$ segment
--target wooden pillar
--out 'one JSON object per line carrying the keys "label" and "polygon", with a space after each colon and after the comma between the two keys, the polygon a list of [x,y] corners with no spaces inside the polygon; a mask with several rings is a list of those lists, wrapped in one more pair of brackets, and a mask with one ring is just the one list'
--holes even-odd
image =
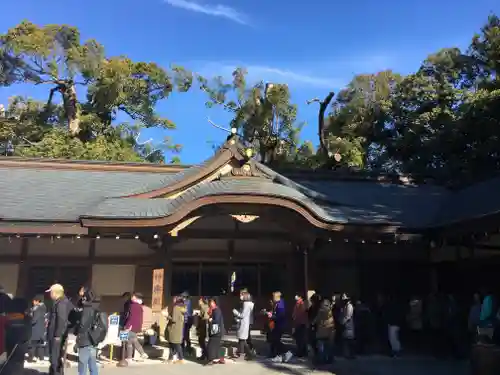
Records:
{"label": "wooden pillar", "polygon": [[261,273],[262,265],[259,263],[257,266],[257,290],[256,292],[258,297],[262,297],[262,292],[261,277]]}
{"label": "wooden pillar", "polygon": [[18,275],[17,285],[16,292],[16,296],[22,297],[22,296],[30,298],[34,296],[26,296],[29,280],[29,267],[27,263],[28,254],[29,250],[29,240],[26,238],[21,238],[21,250],[19,262]]}
{"label": "wooden pillar", "polygon": [[203,287],[202,282],[203,282],[202,278],[203,272],[203,264],[200,262],[198,265],[198,296],[202,296]]}
{"label": "wooden pillar", "polygon": [[237,235],[239,231],[239,221],[235,220],[235,236],[231,239],[228,242],[227,266],[227,294],[230,295],[231,293],[231,279],[233,271],[234,271],[233,266],[233,261],[235,250],[235,242],[234,237],[237,237]]}
{"label": "wooden pillar", "polygon": [[439,251],[439,248],[434,248],[429,245],[428,244],[426,249],[427,255],[427,259],[429,270],[429,291],[433,293],[437,293],[439,290],[439,279],[437,270],[435,265],[433,261],[432,260],[432,251],[435,250]]}
{"label": "wooden pillar", "polygon": [[302,244],[300,249],[302,253],[303,259],[303,265],[304,281],[303,279],[304,285],[303,283],[304,289],[304,294],[303,298],[307,300],[308,300],[309,286],[309,251],[308,247],[303,244]]}
{"label": "wooden pillar", "polygon": [[292,244],[293,250],[293,254],[295,263],[295,267],[293,271],[293,275],[297,292],[300,292],[305,301],[307,301],[310,286],[309,281],[309,265],[310,267],[309,250],[308,245],[304,242],[296,242]]}
{"label": "wooden pillar", "polygon": [[164,286],[163,290],[164,302],[163,304],[169,307],[172,301],[172,273],[173,269],[172,260],[172,246],[174,243],[169,236],[165,236],[163,239],[160,252],[161,260],[161,264],[164,270]]}
{"label": "wooden pillar", "polygon": [[228,243],[227,264],[227,289],[226,291],[228,295],[231,294],[231,283],[232,283],[231,279],[233,271],[233,259],[235,247],[235,241],[233,240],[229,240]]}
{"label": "wooden pillar", "polygon": [[96,240],[92,238],[92,239],[89,240],[89,251],[88,256],[89,260],[88,271],[88,279],[87,284],[91,287],[93,287],[93,265],[95,261],[96,253]]}
{"label": "wooden pillar", "polygon": [[356,273],[354,289],[355,297],[358,299],[362,298],[361,296],[362,292],[361,287],[362,289],[362,283],[363,261],[363,248],[364,244],[356,244],[355,253],[355,261],[354,259],[355,273]]}

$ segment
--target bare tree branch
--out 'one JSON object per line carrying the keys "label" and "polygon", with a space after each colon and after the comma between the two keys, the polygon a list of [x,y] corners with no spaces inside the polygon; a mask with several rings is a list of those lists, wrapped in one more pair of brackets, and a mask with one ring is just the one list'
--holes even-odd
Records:
{"label": "bare tree branch", "polygon": [[228,129],[216,124],[209,118],[207,118],[207,120],[213,127],[214,125],[214,127],[227,132],[229,133],[233,133],[234,132],[230,129]]}
{"label": "bare tree branch", "polygon": [[320,150],[323,154],[328,156],[328,148],[326,143],[325,134],[325,114],[326,110],[336,94],[332,91],[326,96],[324,100],[321,101],[320,99],[316,98],[307,101],[307,104],[310,104],[314,102],[319,102],[320,106],[318,114],[318,133],[320,144]]}

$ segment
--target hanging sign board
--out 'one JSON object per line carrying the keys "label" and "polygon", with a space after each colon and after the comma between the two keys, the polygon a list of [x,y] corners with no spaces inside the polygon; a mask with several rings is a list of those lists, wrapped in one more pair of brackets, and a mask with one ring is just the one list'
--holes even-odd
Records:
{"label": "hanging sign board", "polygon": [[153,272],[152,295],[152,302],[151,309],[152,307],[152,312],[157,313],[161,312],[163,307],[164,277],[164,269],[162,268],[160,269],[154,269]]}
{"label": "hanging sign board", "polygon": [[112,345],[117,344],[119,335],[120,328],[119,326],[120,320],[120,316],[117,314],[112,314],[108,316],[108,328],[105,340],[102,342],[108,345]]}

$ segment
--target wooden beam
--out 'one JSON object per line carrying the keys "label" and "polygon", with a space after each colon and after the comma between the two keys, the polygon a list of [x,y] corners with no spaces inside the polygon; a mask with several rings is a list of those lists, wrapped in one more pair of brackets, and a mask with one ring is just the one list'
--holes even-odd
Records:
{"label": "wooden beam", "polygon": [[[129,256],[116,256],[96,257],[93,261],[87,256],[84,257],[78,256],[28,256],[24,263],[29,266],[34,265],[39,266],[52,266],[56,263],[59,264],[63,264],[66,266],[75,265],[88,266],[94,264],[115,264],[128,265],[132,264],[153,265],[155,258],[150,256],[137,256],[133,257]],[[0,258],[0,263],[8,263],[19,264],[20,260],[20,257],[16,255],[2,255]]]}
{"label": "wooden beam", "polygon": [[14,235],[19,234],[26,235],[34,235],[32,236],[41,235],[84,235],[88,234],[88,229],[80,226],[78,223],[54,223],[52,224],[48,223],[26,222],[11,222],[0,221],[0,234],[9,235]]}
{"label": "wooden beam", "polygon": [[94,239],[90,239],[89,243],[88,256],[89,261],[88,268],[88,277],[89,279],[87,283],[90,287],[92,287],[93,273],[93,265],[95,264],[96,252],[96,240]]}
{"label": "wooden beam", "polygon": [[253,240],[257,239],[261,240],[280,241],[288,241],[294,236],[290,233],[282,232],[247,231],[241,230],[228,231],[222,230],[213,230],[191,229],[187,228],[178,232],[177,238],[182,239],[217,239],[228,240],[249,239]]}
{"label": "wooden beam", "polygon": [[27,238],[23,238],[21,245],[21,252],[19,257],[15,256],[19,265],[18,272],[18,276],[16,292],[16,296],[24,296],[29,282],[28,278],[29,274],[29,267],[26,262],[28,258],[29,248],[29,242]]}

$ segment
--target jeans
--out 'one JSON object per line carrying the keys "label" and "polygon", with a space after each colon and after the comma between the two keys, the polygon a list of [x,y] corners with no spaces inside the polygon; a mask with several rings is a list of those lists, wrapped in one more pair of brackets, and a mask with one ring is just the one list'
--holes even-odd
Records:
{"label": "jeans", "polygon": [[307,327],[304,325],[300,325],[295,328],[294,336],[296,344],[296,355],[299,357],[306,357],[308,353],[307,346]]}
{"label": "jeans", "polygon": [[400,328],[399,326],[389,325],[388,328],[388,336],[391,349],[393,353],[399,353],[401,350],[401,345],[399,337]]}
{"label": "jeans", "polygon": [[98,375],[97,358],[97,349],[91,346],[88,346],[79,348],[78,355],[78,375],[87,375],[87,369],[91,375]]}
{"label": "jeans", "polygon": [[181,344],[177,344],[171,343],[169,345],[170,351],[169,356],[169,360],[173,360],[174,359],[174,355],[177,355],[177,359],[179,360],[183,360],[184,358],[184,354],[182,349]]}
{"label": "jeans", "polygon": [[183,333],[183,337],[182,348],[185,349],[190,350],[191,346],[190,331],[193,324],[193,317],[188,317],[185,323],[184,324]]}
{"label": "jeans", "polygon": [[42,340],[31,340],[30,343],[28,351],[28,360],[39,359],[39,360],[43,360],[45,355],[45,348],[44,344]]}
{"label": "jeans", "polygon": [[129,332],[129,335],[127,343],[127,359],[132,359],[133,357],[133,351],[134,349],[139,352],[141,356],[145,354],[145,353],[139,341],[138,342],[137,334],[134,332]]}
{"label": "jeans", "polygon": [[207,349],[208,360],[210,361],[214,361],[220,359],[221,355],[220,356],[221,344],[222,336],[220,335],[217,335],[209,337]]}
{"label": "jeans", "polygon": [[238,356],[245,355],[248,357],[252,355],[250,348],[246,339],[239,339],[238,342]]}
{"label": "jeans", "polygon": [[317,361],[321,364],[331,363],[333,351],[332,348],[332,340],[328,339],[318,339],[317,342]]}
{"label": "jeans", "polygon": [[63,354],[64,354],[63,345],[64,344],[61,340],[61,338],[53,338],[48,341],[50,366],[49,369],[49,375],[60,375],[64,373]]}
{"label": "jeans", "polygon": [[254,349],[254,347],[251,334],[252,328],[253,328],[251,324],[249,327],[249,331],[247,341],[246,339],[249,348],[253,351]]}
{"label": "jeans", "polygon": [[282,338],[283,332],[279,329],[276,328],[271,331],[271,341],[270,345],[271,357],[281,356],[281,355],[285,354],[286,350],[286,349],[282,341]]}

